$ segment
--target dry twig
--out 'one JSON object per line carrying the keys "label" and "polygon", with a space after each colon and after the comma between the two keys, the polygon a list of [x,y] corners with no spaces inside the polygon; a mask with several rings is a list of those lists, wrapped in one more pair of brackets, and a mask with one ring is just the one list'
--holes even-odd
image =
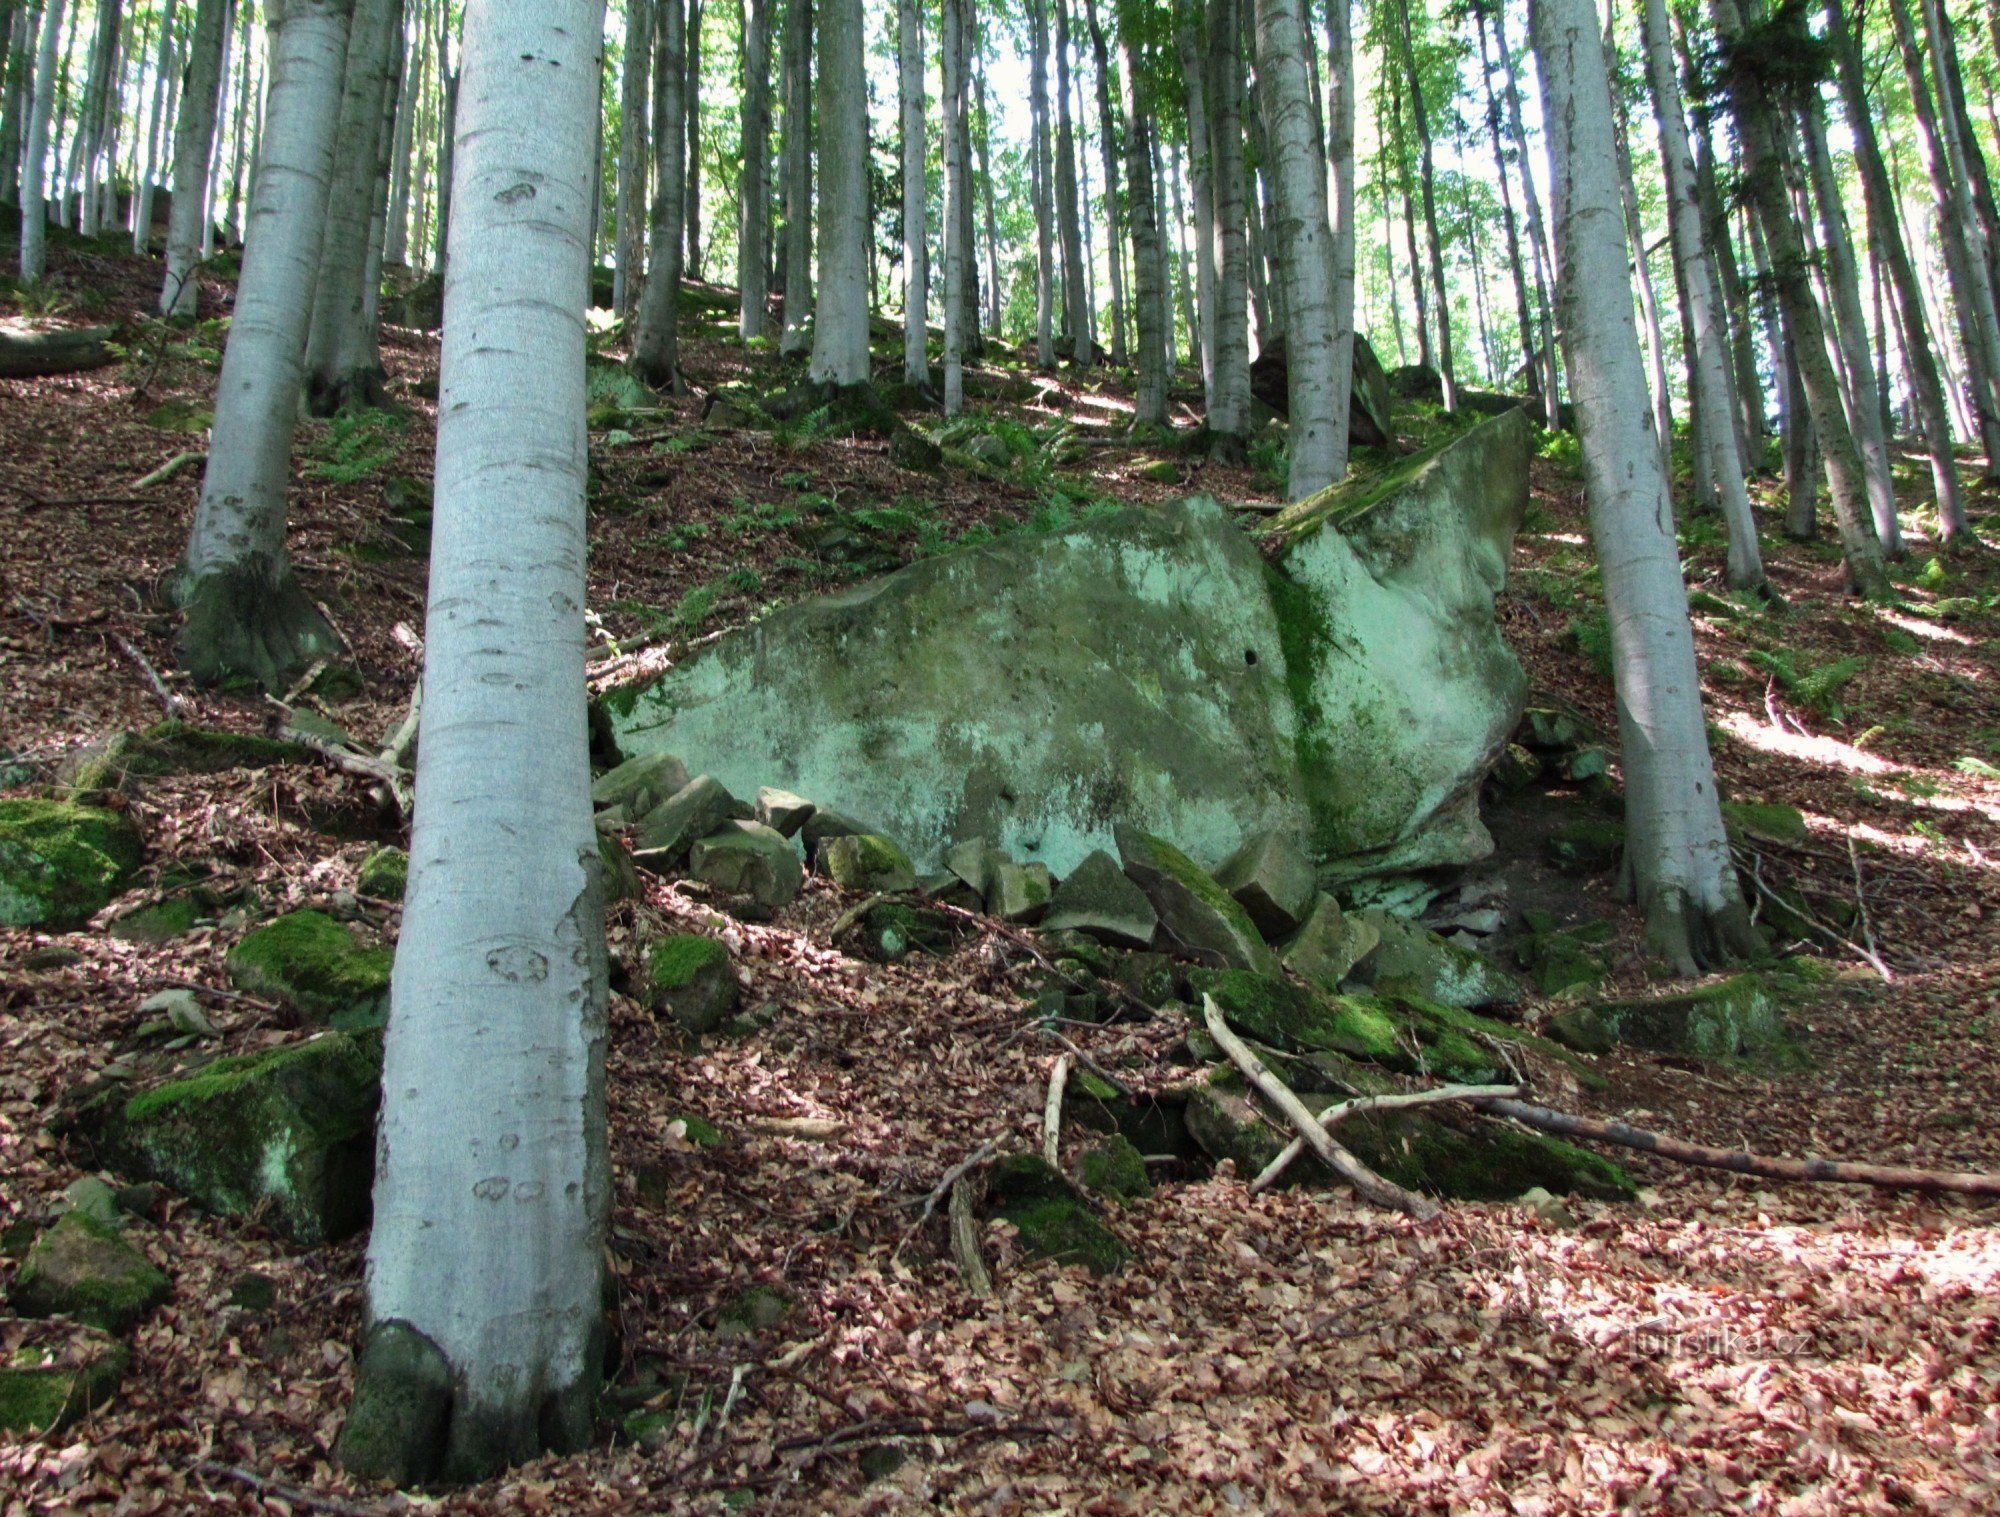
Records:
{"label": "dry twig", "polygon": [[[1455,1085],[1406,1093],[1355,1097],[1326,1108],[1317,1119],[1321,1129],[1329,1131],[1346,1119],[1366,1112],[1401,1109],[1453,1101],[1472,1101],[1519,1096],[1525,1093],[1521,1085],[1494,1085],[1484,1086]],[[1250,1187],[1253,1193],[1267,1189],[1305,1149],[1307,1140],[1302,1136],[1295,1139],[1255,1177]]]}
{"label": "dry twig", "polygon": [[1062,1105],[1071,1062],[1070,1055],[1064,1054],[1057,1057],[1051,1070],[1044,1110],[1043,1129],[1043,1152],[1045,1160],[1053,1167],[1058,1166],[1058,1159]]}

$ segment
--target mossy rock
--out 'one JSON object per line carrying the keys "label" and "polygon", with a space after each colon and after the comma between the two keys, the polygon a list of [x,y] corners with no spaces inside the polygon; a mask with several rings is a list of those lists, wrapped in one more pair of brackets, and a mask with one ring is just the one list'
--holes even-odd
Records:
{"label": "mossy rock", "polygon": [[1396,1184],[1437,1196],[1468,1200],[1507,1201],[1536,1186],[1555,1194],[1576,1194],[1600,1200],[1627,1200],[1637,1192],[1632,1180],[1618,1164],[1563,1140],[1484,1117],[1462,1120],[1436,1115],[1391,1112],[1364,1114],[1339,1125],[1335,1136],[1365,1164]]}
{"label": "mossy rock", "polygon": [[136,826],[121,812],[63,801],[17,799],[0,801],[0,925],[66,930],[83,924],[117,895],[141,861],[142,851]]}
{"label": "mossy rock", "polygon": [[1596,947],[1612,937],[1612,924],[1600,920],[1565,929],[1555,927],[1551,918],[1529,938],[1520,953],[1537,991],[1544,996],[1554,996],[1578,987],[1596,984],[1609,970],[1605,955]]}
{"label": "mossy rock", "polygon": [[948,916],[937,909],[885,901],[872,905],[844,936],[860,956],[879,963],[893,963],[915,953],[935,954],[949,951],[955,936]]}
{"label": "mossy rock", "polygon": [[1086,1186],[1121,1202],[1149,1195],[1151,1187],[1143,1156],[1138,1148],[1122,1134],[1113,1135],[1085,1150],[1077,1159],[1077,1174]]}
{"label": "mossy rock", "polygon": [[760,1284],[747,1289],[719,1307],[717,1318],[717,1331],[723,1337],[749,1336],[774,1328],[790,1314],[792,1305],[788,1297],[776,1287]]}
{"label": "mossy rock", "polygon": [[147,413],[144,419],[146,425],[155,429],[173,432],[196,433],[206,430],[213,422],[213,410],[179,398],[161,403]]}
{"label": "mossy rock", "polygon": [[80,1365],[43,1367],[30,1365],[0,1368],[0,1432],[26,1437],[42,1436],[62,1432],[88,1413],[109,1404],[129,1364],[129,1352],[122,1344],[103,1343]]}
{"label": "mossy rock", "polygon": [[1258,1041],[1296,1052],[1329,1050],[1388,1065],[1406,1063],[1409,1057],[1397,1040],[1397,1024],[1384,1003],[1366,997],[1329,995],[1276,976],[1256,974],[1249,971],[1196,969],[1187,976],[1192,995],[1213,997],[1230,1025]]}
{"label": "mossy rock", "polygon": [[171,719],[139,733],[122,733],[101,749],[70,768],[63,786],[72,795],[119,788],[128,780],[187,774],[205,774],[309,761],[313,755],[299,744],[260,736],[207,729]]}
{"label": "mossy rock", "polygon": [[668,1120],[670,1124],[677,1121],[682,1125],[682,1140],[696,1147],[711,1150],[720,1148],[724,1141],[721,1132],[705,1118],[697,1114],[683,1112]]}
{"label": "mossy rock", "polygon": [[164,943],[191,930],[201,915],[202,905],[193,894],[184,892],[122,914],[108,925],[109,935],[118,940],[145,944]]}
{"label": "mossy rock", "polygon": [[1515,1004],[1522,998],[1521,988],[1512,976],[1478,952],[1450,942],[1431,931],[1377,906],[1358,912],[1359,919],[1378,930],[1378,943],[1356,963],[1350,979],[1388,994],[1412,994],[1425,1000],[1465,1008]]}
{"label": "mossy rock", "polygon": [[698,1034],[715,1030],[735,1008],[741,993],[725,946],[714,938],[699,934],[670,934],[654,940],[647,952],[643,1000],[654,1009],[669,1013],[684,1030]]}
{"label": "mossy rock", "polygon": [[1561,824],[1550,832],[1545,840],[1544,851],[1550,862],[1566,872],[1585,874],[1604,872],[1616,866],[1624,846],[1625,830],[1621,824],[1594,818],[1579,818]]}
{"label": "mossy rock", "polygon": [[1716,1059],[1784,1049],[1788,1042],[1777,999],[1759,974],[1746,973],[1689,991],[1600,1002],[1570,1009],[1549,1023],[1549,1036],[1581,1052],[1602,1053],[1616,1044]]}
{"label": "mossy rock", "polygon": [[816,854],[816,868],[842,888],[857,891],[888,893],[912,890],[915,884],[915,871],[907,855],[896,842],[879,834],[849,834],[829,839],[819,845]]}
{"label": "mossy rock", "polygon": [[346,926],[317,910],[292,911],[251,932],[228,953],[225,963],[233,983],[246,992],[278,1000],[307,1016],[349,1031],[385,1025],[394,952],[390,947],[359,948]]}
{"label": "mossy rock", "polygon": [[1211,876],[1166,839],[1119,824],[1114,833],[1126,875],[1146,894],[1166,929],[1191,955],[1208,956],[1228,967],[1270,975],[1277,971],[1277,960],[1243,907]]}
{"label": "mossy rock", "polygon": [[1802,812],[1794,807],[1782,804],[1726,801],[1720,805],[1725,824],[1732,835],[1780,843],[1802,844],[1810,840],[1811,832]]}
{"label": "mossy rock", "polygon": [[62,1214],[29,1251],[15,1280],[10,1299],[19,1314],[31,1317],[66,1316],[115,1334],[126,1333],[166,1298],[168,1278],[118,1233],[116,1227],[78,1207]]}
{"label": "mossy rock", "polygon": [[334,1032],[306,1042],[218,1060],[189,1075],[122,1098],[122,1089],[95,1100],[80,1118],[113,1163],[174,1187],[211,1211],[233,1217],[259,1216],[268,1226],[302,1244],[316,1244],[346,1237],[367,1223],[374,1166],[374,1122],[379,1096],[381,1045],[379,1034]]}
{"label": "mossy rock", "polygon": [[1096,1215],[1077,1189],[1067,1178],[1038,1155],[1017,1154],[998,1159],[989,1171],[987,1197],[990,1212],[1015,1224],[1024,1248],[1031,1256],[1067,1263],[1082,1263],[1098,1276],[1114,1273],[1130,1261],[1130,1250]]}
{"label": "mossy rock", "polygon": [[356,874],[356,890],[361,895],[402,902],[406,891],[409,859],[403,848],[384,846],[372,851],[364,858]]}

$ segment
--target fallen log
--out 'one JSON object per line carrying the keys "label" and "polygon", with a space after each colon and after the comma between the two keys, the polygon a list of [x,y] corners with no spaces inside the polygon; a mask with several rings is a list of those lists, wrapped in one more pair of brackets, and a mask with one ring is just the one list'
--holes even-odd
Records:
{"label": "fallen log", "polygon": [[1679,1163],[1780,1180],[1874,1185],[1881,1188],[1948,1192],[2000,1197],[2000,1176],[1975,1173],[1945,1172],[1816,1158],[1794,1159],[1761,1157],[1744,1151],[1719,1149],[1688,1143],[1612,1121],[1587,1118],[1505,1098],[1483,1098],[1469,1102],[1477,1108],[1556,1135],[1604,1142],[1654,1154]]}
{"label": "fallen log", "polygon": [[1270,1071],[1229,1027],[1212,995],[1203,995],[1203,1010],[1209,1033],[1250,1082],[1282,1111],[1322,1162],[1352,1185],[1356,1192],[1374,1204],[1406,1212],[1423,1222],[1439,1216],[1440,1207],[1428,1198],[1405,1189],[1378,1175],[1333,1139],[1285,1083]]}
{"label": "fallen log", "polygon": [[38,377],[97,368],[117,361],[106,345],[113,332],[111,327],[34,329],[13,323],[0,324],[0,378]]}

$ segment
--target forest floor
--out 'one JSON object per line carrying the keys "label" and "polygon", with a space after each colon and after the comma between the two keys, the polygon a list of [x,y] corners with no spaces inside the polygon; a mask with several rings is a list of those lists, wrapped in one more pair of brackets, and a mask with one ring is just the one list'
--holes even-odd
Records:
{"label": "forest floor", "polygon": [[[0,1438],[0,1511],[194,1512],[1063,1511],[1994,1511],[2000,1494],[2000,1211],[1968,1199],[1743,1180],[1618,1152],[1643,1188],[1630,1205],[1571,1200],[1572,1229],[1516,1205],[1455,1202],[1429,1227],[1311,1187],[1249,1195],[1245,1175],[1177,1173],[1109,1218],[1135,1262],[1108,1278],[1020,1258],[1004,1222],[985,1235],[998,1292],[981,1302],[960,1283],[937,1219],[904,1240],[938,1178],[989,1138],[1036,1149],[1053,1042],[1020,995],[1025,965],[1005,934],[969,928],[953,953],[875,966],[835,950],[828,928],[851,902],[818,880],[771,924],[735,923],[668,880],[612,916],[615,955],[661,924],[703,927],[728,941],[763,1030],[690,1048],[626,996],[614,996],[609,1081],[623,1379],[652,1374],[665,1425],[471,1489],[409,1498],[351,1482],[329,1457],[352,1387],[362,1241],[306,1249],[167,1197],[127,1234],[173,1277],[169,1301],[134,1333],[132,1369],[109,1407],[48,1441]],[[1720,777],[1729,796],[1797,806],[1809,835],[1758,849],[1763,878],[1811,888],[1881,962],[1821,943],[1840,976],[1800,1016],[1812,1060],[1788,1070],[1621,1052],[1599,1061],[1610,1088],[1563,1101],[1702,1144],[2000,1172],[2000,578],[1995,555],[1940,557],[1915,533],[1895,608],[1845,600],[1833,545],[1784,542],[1768,497],[1766,555],[1790,609],[1755,610],[1722,596],[1719,535],[1701,518],[1684,535]],[[1107,444],[1062,467],[1034,442],[1058,422],[1116,422],[1128,396],[1103,373],[1043,379],[1015,360],[980,368],[972,407],[1023,451],[993,472],[905,473],[874,442],[704,427],[699,394],[595,435],[590,609],[603,620],[594,681],[617,680],[776,601],[985,532],[1198,490],[1269,505],[1276,481]],[[0,737],[35,769],[13,793],[32,793],[67,755],[164,715],[143,665],[172,670],[174,625],[152,592],[185,543],[199,467],[140,492],[133,483],[187,448],[213,391],[216,332],[148,329],[120,368],[0,385]],[[0,931],[0,1231],[46,1216],[88,1157],[43,1129],[65,1097],[128,1055],[146,994],[193,984],[227,1052],[294,1036],[278,1009],[229,991],[221,959],[247,921],[240,911],[153,945],[107,934]],[[398,723],[418,670],[424,574],[394,475],[428,479],[435,340],[394,328],[386,352],[404,421],[338,420],[301,429],[290,541],[295,562],[350,642],[366,688],[325,714],[371,741]],[[148,843],[147,874],[106,919],[147,898],[177,865],[265,912],[350,892],[363,854],[400,836],[354,777],[289,764],[149,781],[129,802]],[[1572,444],[1545,447],[1501,620],[1534,681],[1616,730]],[[1598,879],[1549,875],[1532,806],[1502,815],[1500,864],[1567,913],[1613,921],[1611,989],[1649,985],[1635,922]],[[149,309],[157,264],[58,247],[62,322]],[[1154,1068],[1186,1030],[1164,1018],[1064,1031],[1108,1068]],[[695,390],[775,370],[700,319],[683,350]],[[261,732],[271,708],[172,682],[188,721]],[[779,1321],[731,1336],[718,1308],[758,1284],[782,1293]],[[0,1317],[0,1351],[63,1345],[80,1329]],[[362,930],[393,942],[397,911],[365,899],[350,907]],[[268,1310],[231,1304],[251,1273],[276,1286]],[[1982,494],[1974,515],[2000,543],[2000,501]],[[687,1116],[713,1122],[723,1146],[689,1144]],[[1411,411],[1413,435],[1451,424]]]}

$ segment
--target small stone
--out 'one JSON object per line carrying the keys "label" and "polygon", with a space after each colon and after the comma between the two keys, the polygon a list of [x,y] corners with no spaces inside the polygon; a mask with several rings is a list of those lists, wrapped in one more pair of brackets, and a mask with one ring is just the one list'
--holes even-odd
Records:
{"label": "small stone", "polygon": [[84,1176],[70,1184],[65,1190],[66,1209],[78,1211],[107,1227],[115,1228],[123,1223],[116,1190],[101,1178],[96,1176]]}
{"label": "small stone", "polygon": [[953,937],[949,918],[934,909],[884,901],[873,904],[843,937],[843,946],[853,946],[862,956],[876,962],[897,962],[915,952],[934,953],[948,951]]}
{"label": "small stone", "polygon": [[732,895],[749,897],[766,910],[780,909],[796,899],[803,883],[803,868],[791,841],[774,828],[755,821],[731,820],[720,830],[693,843],[688,866],[688,876]]}
{"label": "small stone", "polygon": [[1505,911],[1491,906],[1456,912],[1434,923],[1435,930],[1442,932],[1459,931],[1484,936],[1495,935],[1504,929],[1507,919]]}
{"label": "small stone", "polygon": [[30,971],[43,972],[71,966],[82,962],[83,955],[76,950],[62,945],[45,945],[30,950],[21,960],[23,968]]}
{"label": "small stone", "polygon": [[1147,481],[1172,484],[1179,481],[1179,470],[1177,465],[1172,459],[1154,459],[1140,467],[1139,476]]}
{"label": "small stone", "polygon": [[140,1002],[137,1011],[142,1017],[164,1019],[175,1031],[205,1037],[216,1036],[216,1030],[206,1015],[196,994],[186,989],[174,988],[155,993]]}
{"label": "small stone", "polygon": [[123,914],[108,925],[110,936],[124,941],[152,944],[163,943],[190,930],[199,916],[198,902],[190,895],[182,893]]}
{"label": "small stone", "polygon": [[1541,758],[1519,743],[1509,743],[1495,763],[1491,775],[1494,782],[1501,790],[1512,793],[1524,790],[1541,778],[1543,770]]}
{"label": "small stone", "polygon": [[276,1282],[268,1276],[254,1272],[248,1272],[238,1277],[232,1285],[227,1300],[227,1304],[249,1311],[262,1313],[271,1311],[276,1304],[277,1294]]}
{"label": "small stone", "polygon": [[1526,1191],[1517,1199],[1517,1203],[1531,1211],[1544,1225],[1565,1230],[1572,1229],[1579,1225],[1576,1216],[1561,1201],[1542,1186],[1535,1186]]}
{"label": "small stone", "polygon": [[1317,876],[1311,862],[1288,833],[1272,830],[1253,835],[1215,871],[1216,882],[1240,903],[1268,942],[1276,942],[1296,929],[1313,906],[1318,890]]}
{"label": "small stone", "polygon": [[407,853],[399,847],[385,846],[371,851],[364,859],[356,874],[356,890],[360,895],[401,902],[405,894],[409,861]]}
{"label": "small stone", "polygon": [[640,816],[635,831],[636,856],[643,860],[675,860],[686,853],[696,840],[717,832],[728,820],[749,818],[752,812],[713,777],[704,773]]}
{"label": "small stone", "polygon": [[168,1279],[110,1225],[77,1208],[64,1212],[30,1251],[15,1280],[11,1298],[17,1311],[32,1318],[63,1314],[117,1335],[129,1330],[167,1296]]}
{"label": "small stone", "polygon": [[684,1030],[697,1034],[713,1031],[734,1011],[741,992],[731,967],[728,950],[717,939],[697,934],[673,934],[656,939],[648,951],[643,1000],[656,1010],[667,1011]]}
{"label": "small stone", "polygon": [[1148,897],[1165,928],[1190,956],[1210,956],[1227,966],[1275,974],[1278,962],[1245,911],[1215,880],[1165,840],[1121,823],[1114,831],[1126,874]]}
{"label": "small stone", "polygon": [[786,838],[796,835],[810,819],[817,809],[813,803],[789,791],[764,785],[757,791],[754,805],[756,820]]}
{"label": "small stone", "polygon": [[847,834],[826,839],[816,848],[815,867],[844,889],[876,893],[890,893],[912,890],[915,884],[915,872],[906,854],[895,842],[878,834]]}
{"label": "small stone", "polygon": [[691,778],[681,760],[670,752],[650,752],[628,759],[597,778],[591,785],[591,800],[597,808],[622,807],[628,817],[637,817],[684,788]]}
{"label": "small stone", "polygon": [[996,863],[991,872],[985,905],[989,914],[1010,922],[1029,923],[1040,920],[1048,908],[1054,889],[1051,875],[1047,866],[1038,862],[1018,863],[1005,861]]}
{"label": "small stone", "polygon": [[803,825],[801,831],[807,855],[816,858],[822,843],[839,837],[877,833],[878,829],[870,824],[834,808],[819,806]]}
{"label": "small stone", "polygon": [[726,1338],[751,1336],[775,1327],[789,1315],[792,1305],[783,1292],[772,1286],[758,1285],[750,1288],[723,1305],[717,1314],[717,1335]]}
{"label": "small stone", "polygon": [[1056,889],[1042,924],[1045,932],[1076,930],[1104,943],[1141,949],[1150,947],[1159,918],[1145,892],[1128,877],[1114,858],[1103,850],[1095,850],[1084,858]]}
{"label": "small stone", "polygon": [[1760,975],[1747,973],[1691,990],[1613,1000],[1571,1008],[1550,1021],[1547,1031],[1552,1038],[1582,1052],[1600,1053],[1617,1044],[1707,1058],[1730,1057],[1782,1046],[1787,1040],[1777,1001]]}
{"label": "small stone", "polygon": [[621,901],[641,899],[646,892],[631,853],[617,836],[600,832],[597,838],[604,885],[605,901],[607,905]]}
{"label": "small stone", "polygon": [[1454,945],[1419,925],[1378,908],[1368,908],[1360,917],[1378,930],[1381,938],[1375,949],[1357,963],[1350,978],[1383,991],[1400,991],[1459,1009],[1515,1004],[1523,998],[1520,984],[1477,951]]}
{"label": "small stone", "polygon": [[1130,1260],[1130,1249],[1097,1216],[1075,1184],[1038,1155],[1021,1153],[996,1160],[988,1174],[987,1201],[993,1213],[1015,1224],[1026,1253],[1064,1263],[1084,1263],[1096,1276],[1114,1273]]}
{"label": "small stone", "polygon": [[1379,929],[1359,916],[1344,914],[1335,898],[1323,893],[1317,897],[1297,931],[1278,946],[1279,957],[1284,966],[1312,984],[1329,991],[1337,990],[1357,962],[1374,949],[1381,939]]}
{"label": "small stone", "polygon": [[1150,1194],[1151,1186],[1143,1157],[1135,1145],[1123,1134],[1115,1134],[1083,1152],[1077,1159],[1077,1174],[1086,1186],[1123,1202]]}
{"label": "small stone", "polygon": [[80,1366],[72,1365],[42,1367],[30,1366],[0,1368],[0,1432],[28,1437],[62,1432],[89,1412],[109,1404],[129,1363],[129,1352],[123,1344],[106,1343]]}
{"label": "small stone", "polygon": [[972,838],[954,845],[945,856],[945,867],[975,893],[983,902],[990,888],[992,872],[997,864],[1008,861],[1008,857],[985,838]]}

